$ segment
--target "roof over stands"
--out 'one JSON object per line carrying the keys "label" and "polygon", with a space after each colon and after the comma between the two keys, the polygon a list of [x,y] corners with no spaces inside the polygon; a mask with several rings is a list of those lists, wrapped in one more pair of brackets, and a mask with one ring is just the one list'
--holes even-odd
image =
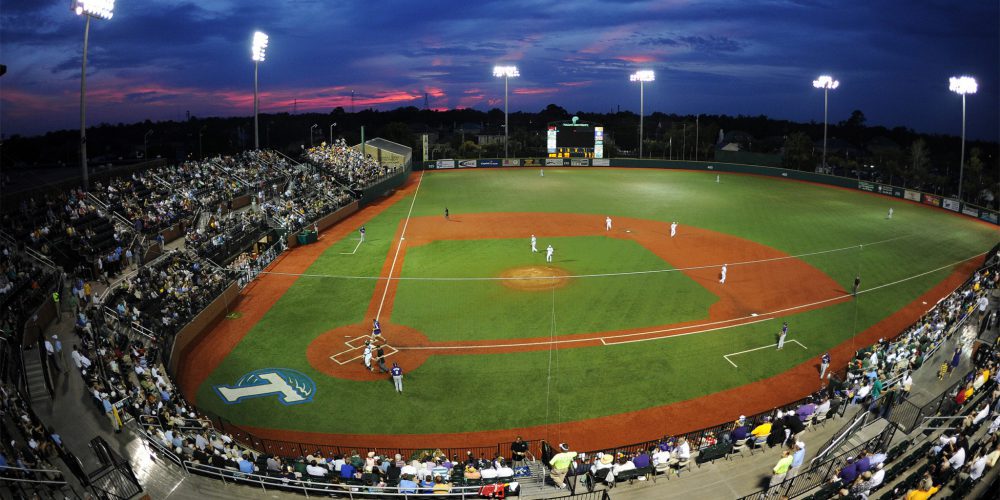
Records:
{"label": "roof over stands", "polygon": [[[396,165],[403,166],[410,162],[412,155],[412,148],[398,143],[381,138],[376,138],[365,141],[364,147],[366,154],[371,155],[376,158],[380,165]],[[362,149],[361,144],[353,145],[353,149]]]}

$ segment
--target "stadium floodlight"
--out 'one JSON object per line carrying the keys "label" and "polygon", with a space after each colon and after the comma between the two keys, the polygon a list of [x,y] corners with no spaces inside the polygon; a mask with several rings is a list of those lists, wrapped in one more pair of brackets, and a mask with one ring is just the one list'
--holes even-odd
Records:
{"label": "stadium floodlight", "polygon": [[504,114],[505,118],[504,129],[504,158],[508,158],[508,142],[509,132],[508,109],[508,94],[509,86],[508,81],[509,79],[521,76],[516,66],[498,66],[500,65],[494,67],[493,73],[494,77],[504,78],[505,85]]}
{"label": "stadium floodlight", "polygon": [[655,75],[653,70],[640,70],[630,75],[630,82],[640,82],[640,113],[639,136],[639,153],[638,157],[642,159],[642,146],[644,136],[643,131],[644,107],[644,83],[655,81]]}
{"label": "stadium floodlight", "polygon": [[962,76],[960,77],[951,77],[949,80],[949,90],[962,95],[962,129],[961,142],[960,165],[960,175],[958,193],[958,197],[961,202],[962,199],[962,186],[964,170],[964,149],[966,125],[966,95],[976,93],[978,89],[978,85],[975,79],[969,76]]}
{"label": "stadium floodlight", "polygon": [[73,9],[77,15],[86,15],[91,17],[95,17],[99,19],[109,20],[113,17],[115,4],[115,0],[73,0]]}
{"label": "stadium floodlight", "polygon": [[824,91],[824,126],[823,147],[822,166],[826,168],[827,140],[828,106],[828,96],[829,90],[835,89],[839,87],[839,81],[834,79],[828,75],[822,75],[812,82],[815,88],[822,88]]}
{"label": "stadium floodlight", "polygon": [[259,135],[258,112],[259,108],[258,89],[258,83],[259,63],[265,60],[265,52],[269,42],[268,35],[260,31],[255,31],[253,36],[251,50],[252,59],[254,64],[254,149],[259,151]]}
{"label": "stadium floodlight", "polygon": [[86,123],[86,72],[90,22],[92,16],[101,19],[112,19],[114,11],[114,0],[73,0],[71,9],[78,15],[85,16],[85,27],[82,58],[80,102],[80,146],[82,183],[84,190],[89,189],[89,177],[87,156]]}

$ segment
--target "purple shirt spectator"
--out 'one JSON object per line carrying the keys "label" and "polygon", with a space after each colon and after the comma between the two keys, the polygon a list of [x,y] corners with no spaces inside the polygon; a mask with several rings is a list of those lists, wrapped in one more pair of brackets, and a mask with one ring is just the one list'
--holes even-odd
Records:
{"label": "purple shirt spectator", "polygon": [[636,468],[644,468],[650,466],[650,456],[644,452],[639,455],[633,458],[632,461]]}
{"label": "purple shirt spectator", "polygon": [[796,411],[800,421],[805,422],[812,416],[815,411],[816,405],[812,403],[808,403],[800,406]]}

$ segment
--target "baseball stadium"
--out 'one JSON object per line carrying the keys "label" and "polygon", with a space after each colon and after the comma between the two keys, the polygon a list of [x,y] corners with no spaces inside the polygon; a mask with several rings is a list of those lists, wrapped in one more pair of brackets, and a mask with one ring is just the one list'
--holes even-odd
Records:
{"label": "baseball stadium", "polygon": [[128,2],[71,0],[69,12],[45,2],[5,2],[0,103],[0,499],[498,499],[853,499],[996,498],[1000,482],[1000,166],[997,153],[997,4],[827,5],[821,2],[418,2]]}

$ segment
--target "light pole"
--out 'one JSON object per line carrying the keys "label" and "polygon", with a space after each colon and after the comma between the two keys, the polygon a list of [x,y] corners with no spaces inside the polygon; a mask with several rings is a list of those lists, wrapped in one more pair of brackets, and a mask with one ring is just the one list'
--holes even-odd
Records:
{"label": "light pole", "polygon": [[505,84],[504,115],[505,119],[504,126],[504,158],[508,158],[508,141],[509,133],[508,110],[508,94],[509,86],[508,82],[510,77],[511,78],[520,76],[517,66],[495,66],[493,72],[494,77],[503,77]]}
{"label": "light pole", "polygon": [[330,125],[330,140],[329,142],[332,148],[333,145],[333,128],[338,124],[335,122]]}
{"label": "light pole", "polygon": [[148,160],[148,137],[153,134],[153,130],[151,129],[144,134],[144,160]]}
{"label": "light pole", "polygon": [[204,125],[200,128],[198,136],[199,140],[199,160],[203,160],[202,143],[202,137],[208,125]]}
{"label": "light pole", "polygon": [[972,94],[976,93],[978,89],[978,85],[976,81],[973,77],[965,76],[960,77],[951,77],[949,80],[949,89],[954,92],[959,93],[962,97],[962,137],[960,161],[960,174],[958,194],[959,201],[962,200],[962,186],[964,170],[964,148],[966,124],[966,94]]}
{"label": "light pole", "polygon": [[313,124],[310,128],[310,134],[309,132],[310,138],[310,147],[313,147],[313,142],[314,132],[313,132],[318,126],[317,124]]}
{"label": "light pole", "polygon": [[834,80],[831,76],[825,75],[821,75],[818,79],[813,81],[813,86],[816,88],[820,88],[824,89],[824,129],[823,144],[822,165],[825,170],[826,164],[827,143],[828,99],[828,94],[829,90],[839,88],[839,80]]}
{"label": "light pole", "polygon": [[654,81],[656,76],[652,70],[642,70],[630,75],[630,81],[634,82],[637,81],[640,83],[640,114],[639,137],[639,158],[642,159],[643,128],[644,106],[644,83]]}
{"label": "light pole", "polygon": [[74,0],[72,5],[74,13],[85,16],[85,25],[82,58],[80,101],[80,141],[81,163],[82,182],[84,190],[89,189],[89,178],[87,154],[86,123],[86,72],[90,22],[92,17],[109,20],[113,17],[114,7],[114,0]]}
{"label": "light pole", "polygon": [[253,36],[251,51],[254,64],[254,98],[253,102],[254,106],[254,149],[259,151],[259,137],[258,114],[259,105],[258,94],[258,77],[259,63],[265,61],[265,54],[269,41],[269,36],[260,31],[256,31]]}

